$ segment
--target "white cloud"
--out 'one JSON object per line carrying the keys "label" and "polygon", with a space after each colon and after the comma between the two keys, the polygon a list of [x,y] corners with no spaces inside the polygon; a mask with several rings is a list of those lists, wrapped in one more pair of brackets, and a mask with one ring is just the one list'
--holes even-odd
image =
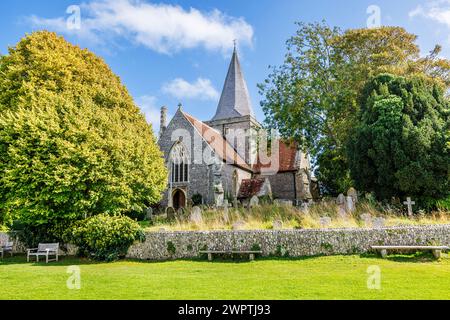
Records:
{"label": "white cloud", "polygon": [[160,126],[160,108],[157,104],[157,98],[153,96],[145,95],[139,97],[135,99],[136,103],[144,114],[146,118],[147,122],[152,124],[153,130],[156,135],[158,134]]}
{"label": "white cloud", "polygon": [[172,96],[178,99],[191,99],[210,100],[214,101],[219,99],[219,92],[215,89],[209,79],[199,78],[193,83],[189,83],[189,82],[181,78],[176,78],[170,82],[165,84],[162,89],[163,92]]}
{"label": "white cloud", "polygon": [[202,12],[194,8],[186,10],[179,6],[167,4],[156,4],[139,0],[94,0],[81,6],[81,29],[68,29],[66,22],[67,17],[47,18],[32,16],[27,19],[36,27],[46,28],[61,33],[75,35],[91,41],[102,42],[116,38],[123,38],[161,53],[170,54],[186,49],[202,47],[208,50],[218,50],[226,53],[232,48],[234,38],[242,45],[252,45],[253,29],[243,18],[231,17],[216,9],[210,12]]}
{"label": "white cloud", "polygon": [[433,0],[428,2],[424,5],[420,5],[416,7],[416,8],[409,12],[409,18],[419,17],[423,17],[427,18],[444,25],[450,27],[450,0]]}

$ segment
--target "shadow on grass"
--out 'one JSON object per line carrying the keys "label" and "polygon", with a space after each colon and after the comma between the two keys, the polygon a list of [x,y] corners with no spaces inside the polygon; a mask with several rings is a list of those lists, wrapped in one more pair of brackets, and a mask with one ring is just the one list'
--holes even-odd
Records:
{"label": "shadow on grass", "polygon": [[[216,256],[212,261],[208,261],[206,257],[201,257],[181,259],[170,259],[159,261],[151,260],[125,259],[109,262],[103,261],[99,261],[81,257],[73,256],[61,256],[58,262],[53,261],[46,264],[45,259],[38,262],[33,261],[27,262],[26,255],[16,255],[12,257],[5,257],[2,261],[0,258],[0,266],[7,265],[29,264],[32,266],[58,267],[76,265],[93,265],[108,264],[116,262],[128,262],[148,264],[179,262],[209,263],[214,264],[248,264],[259,261],[276,261],[285,262],[306,261],[333,256],[322,255],[295,257],[282,257],[276,256],[260,257],[256,257],[254,261],[250,261],[247,256],[237,256],[233,257],[227,256]],[[396,262],[417,263],[426,263],[439,261],[431,253],[425,252],[419,252],[408,254],[392,254],[383,259],[377,253],[367,253],[353,256],[363,259],[377,259]]]}
{"label": "shadow on grass", "polygon": [[376,258],[388,261],[398,262],[417,263],[424,263],[440,261],[434,257],[432,253],[428,252],[412,252],[410,253],[398,253],[390,254],[385,258],[383,258],[378,254],[373,253],[363,254],[360,255],[361,258]]}

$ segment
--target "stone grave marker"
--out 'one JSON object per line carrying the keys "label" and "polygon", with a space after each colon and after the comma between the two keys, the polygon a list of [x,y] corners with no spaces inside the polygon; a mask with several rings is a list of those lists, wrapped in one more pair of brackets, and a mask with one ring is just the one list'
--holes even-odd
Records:
{"label": "stone grave marker", "polygon": [[203,221],[202,212],[200,207],[196,206],[194,206],[191,211],[190,220],[192,222],[196,224],[201,224]]}
{"label": "stone grave marker", "polygon": [[326,227],[330,225],[331,225],[331,221],[332,221],[330,217],[321,217],[320,220],[321,227]]}
{"label": "stone grave marker", "polygon": [[360,218],[364,221],[365,227],[370,227],[372,223],[372,217],[370,214],[366,213],[365,213],[360,215]]}
{"label": "stone grave marker", "polygon": [[358,201],[358,199],[357,190],[352,187],[347,191],[347,196],[353,197],[352,198],[355,206]]}
{"label": "stone grave marker", "polygon": [[382,217],[376,217],[373,221],[373,227],[376,228],[381,228],[385,227],[385,219]]}
{"label": "stone grave marker", "polygon": [[280,220],[274,220],[273,223],[273,228],[274,230],[278,230],[283,228],[283,222]]}
{"label": "stone grave marker", "polygon": [[235,230],[240,230],[245,226],[245,222],[243,221],[238,221],[236,222],[232,225],[232,229]]}
{"label": "stone grave marker", "polygon": [[150,207],[149,207],[145,209],[145,219],[149,221],[152,221],[153,219],[153,209]]}
{"label": "stone grave marker", "polygon": [[355,210],[355,206],[353,198],[351,196],[347,196],[346,198],[345,209],[347,213],[353,213]]}
{"label": "stone grave marker", "polygon": [[250,198],[249,206],[250,208],[255,207],[259,205],[259,198],[255,195],[256,196],[252,196],[251,200]]}
{"label": "stone grave marker", "polygon": [[410,218],[413,214],[412,205],[415,205],[415,202],[411,200],[411,197],[407,197],[407,201],[404,202],[405,205],[407,205],[408,211],[408,216],[410,216]]}
{"label": "stone grave marker", "polygon": [[174,208],[172,207],[168,207],[166,210],[166,215],[168,220],[174,220],[176,215],[176,212]]}

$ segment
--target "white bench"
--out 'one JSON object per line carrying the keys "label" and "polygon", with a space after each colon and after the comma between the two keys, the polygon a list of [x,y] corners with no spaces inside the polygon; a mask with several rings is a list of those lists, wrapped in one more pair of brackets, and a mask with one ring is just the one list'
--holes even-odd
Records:
{"label": "white bench", "polygon": [[[38,248],[28,249],[27,250],[27,262],[31,261],[30,260],[30,257],[35,256],[36,258],[36,262],[39,262],[39,257],[41,256],[45,256],[47,264],[50,261],[58,261],[59,247],[59,243],[49,243],[47,244],[43,243],[39,243]],[[49,259],[50,256],[55,256],[55,258],[53,259]]]}
{"label": "white bench", "polygon": [[401,250],[407,250],[426,251],[431,250],[435,258],[439,259],[441,256],[442,251],[447,250],[449,250],[450,248],[446,246],[392,246],[386,245],[388,246],[371,246],[372,250],[380,251],[382,257],[384,258],[388,255],[388,250],[394,250],[392,251]]}
{"label": "white bench", "polygon": [[0,247],[1,260],[2,259],[4,258],[4,254],[5,252],[9,252],[12,257],[13,253],[13,242],[6,242],[6,244],[5,245]]}
{"label": "white bench", "polygon": [[249,260],[254,260],[256,254],[262,254],[262,251],[234,251],[236,250],[228,251],[211,251],[206,250],[202,251],[199,251],[200,254],[207,254],[208,256],[208,260],[211,261],[212,261],[214,253],[215,254],[231,254],[229,255],[238,254],[248,254],[249,256]]}

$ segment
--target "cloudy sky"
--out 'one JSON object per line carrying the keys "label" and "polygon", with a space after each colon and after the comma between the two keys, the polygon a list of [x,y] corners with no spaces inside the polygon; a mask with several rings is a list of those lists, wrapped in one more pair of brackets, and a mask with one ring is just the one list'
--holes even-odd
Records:
{"label": "cloudy sky", "polygon": [[295,32],[295,21],[313,22],[325,19],[329,25],[344,28],[362,28],[374,22],[374,15],[378,7],[382,25],[398,25],[419,36],[418,42],[424,55],[438,43],[444,47],[443,54],[450,58],[450,0],[368,0],[347,0],[343,1],[323,0],[308,1],[298,0],[217,0],[189,1],[185,0],[158,2],[149,0],[41,0],[37,1],[21,0],[1,0],[0,5],[0,53],[4,54],[27,33],[35,30],[48,29],[63,35],[71,42],[87,48],[102,56],[124,83],[157,131],[159,126],[159,108],[165,104],[173,116],[178,103],[182,103],[185,110],[200,119],[207,120],[214,115],[226,73],[233,45],[233,39],[237,41],[242,64],[258,120],[262,121],[264,116],[259,106],[260,97],[256,86],[268,76],[268,65],[277,65],[282,62],[286,39]]}

